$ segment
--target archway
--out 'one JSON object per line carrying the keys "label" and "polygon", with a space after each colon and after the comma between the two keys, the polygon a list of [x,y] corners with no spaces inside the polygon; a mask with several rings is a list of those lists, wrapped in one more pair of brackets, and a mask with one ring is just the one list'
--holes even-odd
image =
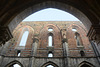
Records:
{"label": "archway", "polygon": [[[89,11],[86,10],[86,12],[81,10],[81,8],[79,11],[78,9],[80,8],[77,7],[77,9],[72,7],[73,6],[68,6],[71,5],[72,5],[75,7],[78,6],[81,7],[79,5],[74,6],[74,5],[76,5],[72,3],[72,4],[69,2],[68,2],[69,5],[65,5],[68,3],[65,4],[60,4],[66,2],[64,1],[60,3],[59,4],[60,0],[59,2],[49,1],[43,2],[43,0],[41,4],[41,2],[35,3],[39,5],[37,5],[29,8],[27,7],[26,7],[17,12],[16,13],[16,14],[11,15],[13,16],[7,17],[9,18],[4,26],[7,26],[7,24],[10,30],[11,33],[20,21],[21,21],[26,17],[34,12],[38,11],[38,10],[50,7],[61,9],[66,11],[72,14],[81,20],[87,28],[89,32],[89,30],[90,28],[93,23],[96,22],[97,25],[98,21],[97,23],[98,19],[97,21],[93,21],[97,19],[94,15],[90,13],[89,13]],[[27,9],[24,11],[22,10]],[[32,1],[31,5],[33,3]],[[83,9],[84,11],[85,9],[86,8]],[[29,5],[28,3],[27,5]],[[8,13],[10,13],[9,11]],[[88,12],[89,14],[88,16]],[[23,13],[20,13],[21,12]],[[2,24],[3,26],[3,23]]]}
{"label": "archway", "polygon": [[5,67],[23,67],[23,66],[19,61],[15,60],[11,62],[6,65]]}
{"label": "archway", "polygon": [[78,67],[95,67],[95,66],[88,62],[84,61],[80,63]]}
{"label": "archway", "polygon": [[41,66],[42,67],[60,67],[54,63],[50,61],[46,63]]}
{"label": "archway", "polygon": [[[24,19],[31,14],[42,9],[49,8],[56,8],[62,10],[63,10],[70,13],[75,16],[81,21],[82,21],[84,25],[85,25],[88,30],[89,30],[92,24],[86,15],[77,9],[73,7],[70,5],[65,4],[60,2],[52,1],[45,1],[47,2],[43,2],[36,5],[30,7],[26,9],[19,14],[13,18],[13,19],[9,24],[8,22],[8,26],[11,32],[12,32],[17,25]],[[49,7],[46,7],[47,6]],[[13,25],[13,26],[12,27],[12,25]]]}
{"label": "archway", "polygon": [[[0,35],[2,35],[2,37],[0,37],[1,41],[0,40],[0,44],[3,44],[13,37],[11,35],[12,32],[19,23],[26,17],[33,13],[42,9],[49,8],[55,8],[63,10],[68,12],[72,14],[78,18],[79,20],[83,22],[83,23],[86,27],[88,31],[89,31],[88,36],[90,39],[95,39],[97,38],[96,42],[99,42],[100,39],[99,40],[100,36],[98,35],[100,32],[98,32],[98,31],[100,28],[100,19],[99,21],[100,16],[98,15],[100,15],[99,11],[100,13],[99,9],[96,9],[96,6],[99,7],[99,3],[98,2],[100,1],[92,0],[91,3],[88,1],[75,1],[71,0],[65,1],[66,0],[60,1],[56,0],[52,1],[46,0],[45,2],[44,0],[38,1],[31,1],[33,0],[29,1],[25,0],[26,1],[20,0],[22,1],[17,1],[17,4],[16,1],[7,1],[8,2],[6,7],[8,7],[7,11],[5,7],[4,9],[4,13],[2,10],[0,16],[1,16],[1,20],[0,18],[1,24],[1,30],[2,34],[1,32]],[[12,4],[13,6],[16,2],[16,5],[12,7]],[[5,31],[7,32],[2,32],[2,30]],[[5,3],[6,1],[2,2]],[[10,9],[8,8],[11,7]],[[95,33],[96,33],[96,37],[95,34]],[[93,32],[95,31],[97,32]],[[99,44],[100,44],[100,43],[97,43]],[[94,34],[91,34],[92,33]]]}

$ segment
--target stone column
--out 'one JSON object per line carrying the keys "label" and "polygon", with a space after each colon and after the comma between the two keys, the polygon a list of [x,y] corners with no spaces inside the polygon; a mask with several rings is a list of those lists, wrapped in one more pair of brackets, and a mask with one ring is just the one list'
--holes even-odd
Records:
{"label": "stone column", "polygon": [[88,36],[90,41],[91,41],[91,46],[92,44],[93,48],[96,52],[95,53],[97,58],[100,64],[100,25],[94,25],[96,24],[92,25],[87,35]]}
{"label": "stone column", "polygon": [[65,51],[63,51],[65,59],[65,66],[63,67],[68,67],[68,54],[69,56],[68,47],[68,43],[65,41],[63,41],[63,50]]}
{"label": "stone column", "polygon": [[67,36],[66,32],[67,33],[66,29],[62,29],[61,32],[62,38],[63,50],[64,55],[65,59],[65,66],[63,67],[68,67],[68,52],[69,54],[68,50],[68,46],[67,39],[66,34]]}
{"label": "stone column", "polygon": [[64,56],[68,57],[69,54],[68,49],[68,44],[66,40],[64,43],[63,41],[63,46],[64,52]]}
{"label": "stone column", "polygon": [[9,41],[5,43],[6,44],[2,46],[1,51],[1,55],[5,55],[8,50],[8,48],[11,43],[11,41]]}
{"label": "stone column", "polygon": [[38,41],[39,40],[35,38],[33,39],[32,50],[31,54],[32,58],[31,57],[30,61],[31,65],[30,63],[29,67],[35,67],[35,59],[37,52]]}

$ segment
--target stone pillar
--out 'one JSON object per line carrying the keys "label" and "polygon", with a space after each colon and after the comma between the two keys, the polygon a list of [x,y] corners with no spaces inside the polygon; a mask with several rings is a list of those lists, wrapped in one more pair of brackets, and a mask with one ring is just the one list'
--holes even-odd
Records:
{"label": "stone pillar", "polygon": [[96,56],[99,63],[100,65],[100,60],[98,59],[100,59],[99,55],[100,57],[100,52],[99,51],[96,43],[92,41],[90,41],[91,43],[91,45],[94,51],[95,55]]}
{"label": "stone pillar", "polygon": [[68,49],[68,43],[67,42],[63,42],[63,46],[64,52],[64,56],[68,57],[69,54]]}
{"label": "stone pillar", "polygon": [[0,56],[0,67],[2,67],[2,63],[3,63],[4,56]]}
{"label": "stone pillar", "polygon": [[11,41],[9,41],[5,43],[6,44],[2,46],[1,51],[1,55],[5,55],[8,50],[8,48],[11,43]]}
{"label": "stone pillar", "polygon": [[63,67],[68,67],[68,57],[69,53],[68,50],[68,46],[66,34],[66,29],[62,29],[61,32],[62,38],[63,50],[64,55],[65,59],[65,66]]}
{"label": "stone pillar", "polygon": [[38,39],[35,38],[33,39],[32,50],[31,54],[32,58],[30,59],[30,63],[29,67],[36,67],[34,66],[35,64],[35,58],[37,53],[37,49],[38,43],[39,42]]}
{"label": "stone pillar", "polygon": [[100,64],[100,25],[94,25],[96,24],[92,25],[87,35],[88,36],[90,41],[91,41],[91,46],[92,44],[93,48],[95,51],[96,56]]}
{"label": "stone pillar", "polygon": [[68,43],[67,42],[63,42],[63,50],[65,51],[63,51],[65,59],[65,67],[68,67],[68,54],[69,56],[68,47]]}

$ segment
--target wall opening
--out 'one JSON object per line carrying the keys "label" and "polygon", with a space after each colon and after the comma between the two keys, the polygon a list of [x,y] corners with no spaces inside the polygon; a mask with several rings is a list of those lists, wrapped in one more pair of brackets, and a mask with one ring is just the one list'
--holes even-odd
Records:
{"label": "wall opening", "polygon": [[21,51],[19,49],[17,52],[17,56],[20,56],[21,55]]}
{"label": "wall opening", "polygon": [[23,66],[19,61],[15,60],[11,62],[4,67],[23,67]]}
{"label": "wall opening", "polygon": [[77,44],[77,46],[83,46],[82,43],[82,41],[79,33],[77,32],[76,31],[75,36]]}
{"label": "wall opening", "polygon": [[28,38],[29,32],[30,31],[24,31],[23,35],[22,36],[21,40],[19,44],[19,46],[25,46]]}
{"label": "wall opening", "polygon": [[48,31],[51,32],[54,30],[52,28],[48,28]]}
{"label": "wall opening", "polygon": [[48,53],[48,57],[53,57],[53,53]]}
{"label": "wall opening", "polygon": [[80,51],[80,54],[83,58],[85,56],[85,52],[84,51]]}
{"label": "wall opening", "polygon": [[22,67],[18,64],[14,64],[13,67]]}
{"label": "wall opening", "polygon": [[49,66],[45,66],[48,67],[55,67],[52,65],[47,65]]}
{"label": "wall opening", "polygon": [[94,65],[86,61],[84,61],[80,63],[78,67],[96,67]]}
{"label": "wall opening", "polygon": [[53,39],[52,35],[49,35],[48,38],[48,46],[52,46],[53,42],[52,43]]}
{"label": "wall opening", "polygon": [[77,32],[77,29],[73,28],[72,29],[73,32]]}

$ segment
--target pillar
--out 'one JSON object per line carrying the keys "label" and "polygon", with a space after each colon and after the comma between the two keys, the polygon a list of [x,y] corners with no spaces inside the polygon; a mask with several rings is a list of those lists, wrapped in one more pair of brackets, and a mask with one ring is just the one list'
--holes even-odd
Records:
{"label": "pillar", "polygon": [[93,48],[99,63],[100,65],[100,25],[99,24],[97,25],[93,24],[95,25],[92,25],[87,35],[88,36],[90,41],[91,41],[91,44]]}
{"label": "pillar", "polygon": [[61,31],[62,39],[63,51],[65,59],[65,65],[63,66],[68,67],[68,54],[69,56],[68,48],[68,44],[66,34],[67,36],[66,32],[67,34],[66,29],[62,29]]}
{"label": "pillar", "polygon": [[29,67],[35,67],[35,59],[37,52],[37,48],[39,40],[35,38],[33,39],[32,50],[31,55],[32,57],[30,59],[30,63]]}

